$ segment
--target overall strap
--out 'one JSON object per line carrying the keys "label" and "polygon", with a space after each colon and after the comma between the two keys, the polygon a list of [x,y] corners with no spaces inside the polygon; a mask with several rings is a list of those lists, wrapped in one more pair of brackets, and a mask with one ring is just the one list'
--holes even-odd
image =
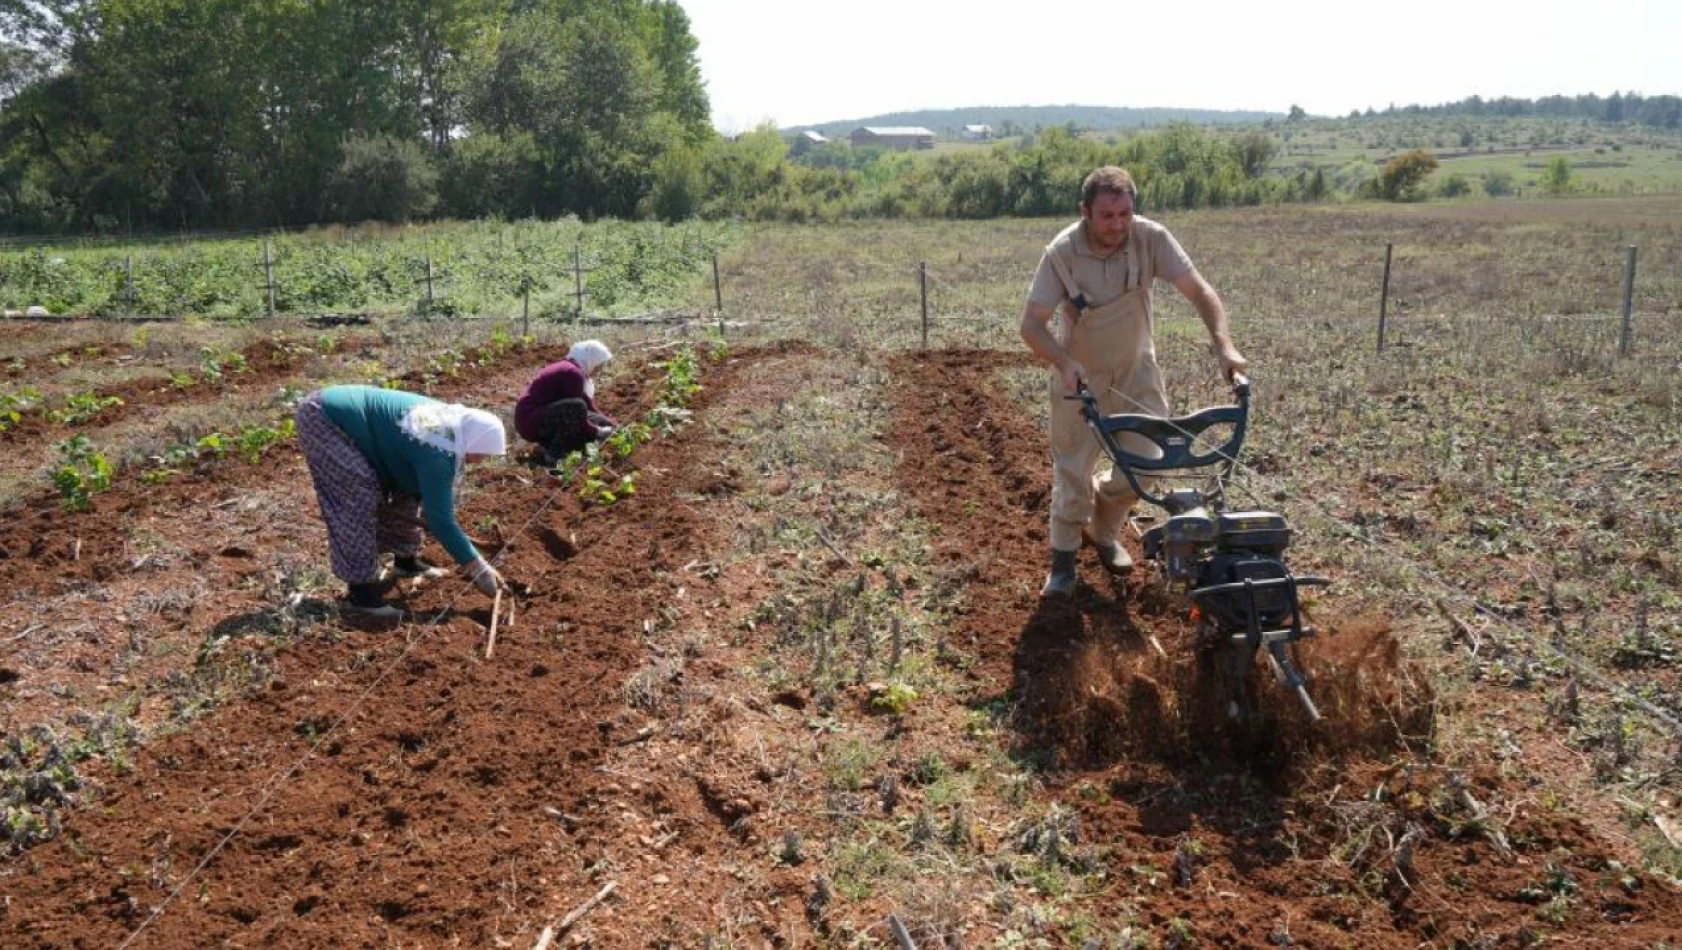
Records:
{"label": "overall strap", "polygon": [[1047,248],[1047,254],[1071,302],[1075,307],[1077,313],[1084,313],[1090,306],[1088,299],[1075,282],[1068,266],[1063,260],[1057,246],[1053,244]]}

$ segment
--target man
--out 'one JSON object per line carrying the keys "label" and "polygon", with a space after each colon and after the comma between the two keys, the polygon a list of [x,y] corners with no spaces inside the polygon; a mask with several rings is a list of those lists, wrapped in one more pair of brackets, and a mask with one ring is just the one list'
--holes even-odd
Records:
{"label": "man", "polygon": [[[1195,306],[1209,333],[1215,354],[1226,374],[1245,371],[1249,364],[1233,344],[1223,304],[1164,225],[1135,214],[1137,191],[1129,174],[1121,168],[1107,165],[1092,172],[1083,182],[1079,221],[1065,229],[1046,247],[1035,273],[1021,323],[1021,335],[1032,352],[1055,369],[1051,379],[1051,437],[1053,484],[1050,524],[1051,568],[1040,596],[1069,595],[1076,584],[1076,555],[1084,540],[1094,546],[1104,567],[1115,574],[1130,570],[1133,560],[1120,543],[1120,530],[1138,497],[1122,476],[1094,479],[1102,450],[1084,422],[1078,401],[1065,399],[1084,381],[1105,413],[1170,414],[1152,340],[1151,290],[1155,278],[1170,283]],[[1055,332],[1050,321],[1060,308],[1064,317]]]}

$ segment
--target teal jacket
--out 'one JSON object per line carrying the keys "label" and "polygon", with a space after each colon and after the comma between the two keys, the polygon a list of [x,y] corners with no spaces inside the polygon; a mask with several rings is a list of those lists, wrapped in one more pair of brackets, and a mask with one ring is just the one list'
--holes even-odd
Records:
{"label": "teal jacket", "polygon": [[415,440],[401,430],[400,421],[412,407],[437,401],[418,394],[361,385],[340,385],[321,390],[322,407],[326,417],[347,434],[374,469],[385,491],[401,491],[420,496],[429,531],[457,562],[464,565],[481,556],[456,521],[454,494],[456,461],[448,452]]}

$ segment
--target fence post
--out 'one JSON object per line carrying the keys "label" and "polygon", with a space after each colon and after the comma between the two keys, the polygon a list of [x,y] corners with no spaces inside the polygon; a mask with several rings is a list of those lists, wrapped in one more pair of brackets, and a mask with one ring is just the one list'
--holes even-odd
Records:
{"label": "fence post", "polygon": [[522,279],[522,294],[523,298],[522,317],[522,340],[529,336],[530,291],[531,283],[529,279]]}
{"label": "fence post", "polygon": [[722,321],[722,301],[720,275],[717,251],[712,252],[712,268],[715,296],[715,311],[719,316]]}
{"label": "fence post", "polygon": [[125,255],[125,315],[132,316],[134,305],[134,292],[133,277],[132,254]]}
{"label": "fence post", "polygon": [[1392,265],[1393,243],[1387,243],[1381,293],[1381,301],[1377,345],[1377,352],[1382,353],[1384,349],[1386,328],[1388,292]]}
{"label": "fence post", "polygon": [[434,290],[434,270],[432,258],[428,249],[425,260],[426,270],[427,300],[429,313],[435,306]]}
{"label": "fence post", "polygon": [[584,294],[582,284],[582,262],[581,245],[575,245],[574,265],[576,314],[578,319],[582,320],[584,313],[583,304]]}
{"label": "fence post", "polygon": [[928,346],[929,319],[928,308],[926,262],[919,262],[919,276],[921,311],[921,347],[925,350]]}
{"label": "fence post", "polygon": [[263,245],[264,257],[265,283],[267,307],[266,315],[270,318],[275,317],[276,295],[273,275],[271,243],[266,238]]}
{"label": "fence post", "polygon": [[1631,244],[1627,249],[1626,271],[1625,275],[1621,330],[1619,348],[1620,355],[1627,356],[1630,352],[1633,342],[1633,293],[1637,254],[1637,247]]}

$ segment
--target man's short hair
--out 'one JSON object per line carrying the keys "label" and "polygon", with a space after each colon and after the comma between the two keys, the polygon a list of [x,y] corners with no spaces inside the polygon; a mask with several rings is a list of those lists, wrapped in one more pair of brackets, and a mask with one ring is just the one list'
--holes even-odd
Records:
{"label": "man's short hair", "polygon": [[1126,170],[1118,166],[1104,166],[1093,171],[1085,179],[1082,186],[1082,204],[1090,207],[1100,193],[1109,193],[1137,197],[1137,191],[1132,178]]}

